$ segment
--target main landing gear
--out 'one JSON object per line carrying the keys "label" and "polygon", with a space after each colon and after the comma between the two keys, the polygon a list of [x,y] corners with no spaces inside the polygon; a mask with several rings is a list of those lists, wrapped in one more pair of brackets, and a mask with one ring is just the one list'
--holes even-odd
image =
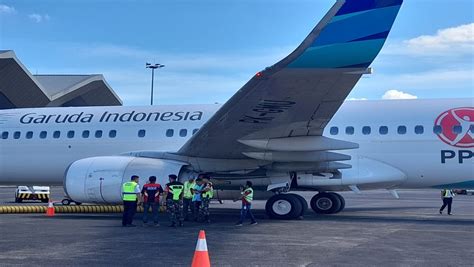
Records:
{"label": "main landing gear", "polygon": [[266,211],[270,218],[277,219],[294,219],[301,218],[307,210],[308,205],[305,199],[299,195],[289,193],[291,194],[277,194],[268,199],[265,207]]}
{"label": "main landing gear", "polygon": [[344,198],[340,195],[336,193],[330,192],[321,192],[314,196],[313,197],[310,202],[311,207],[316,213],[321,214],[332,214],[337,213],[343,210],[345,206],[345,202]]}
{"label": "main landing gear", "polygon": [[[280,193],[272,196],[266,203],[265,209],[268,216],[273,219],[287,219],[285,220],[302,218],[308,208],[308,203],[302,196],[290,193]],[[345,199],[339,194],[331,192],[322,192],[315,195],[310,202],[311,208],[318,214],[334,214],[343,210],[345,206]]]}

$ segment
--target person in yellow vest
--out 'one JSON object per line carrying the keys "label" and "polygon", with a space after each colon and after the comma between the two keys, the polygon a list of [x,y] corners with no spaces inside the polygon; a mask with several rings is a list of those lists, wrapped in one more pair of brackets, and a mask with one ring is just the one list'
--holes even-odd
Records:
{"label": "person in yellow vest", "polygon": [[447,189],[443,189],[441,192],[443,203],[439,211],[440,214],[442,214],[445,207],[448,206],[448,215],[452,215],[451,210],[451,209],[453,198],[455,194],[452,190]]}
{"label": "person in yellow vest", "polygon": [[137,209],[137,205],[139,205],[141,200],[140,195],[141,191],[139,185],[139,176],[133,175],[131,177],[131,181],[127,182],[122,185],[122,197],[124,209],[123,213],[122,222],[122,227],[134,227],[133,218],[135,214]]}
{"label": "person in yellow vest", "polygon": [[194,205],[192,205],[192,203],[193,193],[191,189],[195,187],[195,181],[194,177],[190,177],[189,180],[184,183],[183,203],[183,213],[184,221],[188,221],[189,219],[189,212],[191,212],[191,214],[194,214]]}
{"label": "person in yellow vest", "polygon": [[213,183],[209,181],[209,177],[205,177],[204,179],[203,177],[204,188],[202,189],[201,198],[202,204],[200,211],[201,216],[200,216],[202,221],[209,223],[211,222],[210,219],[210,215],[209,206],[210,202],[213,197],[214,193]]}
{"label": "person in yellow vest", "polygon": [[249,218],[250,216],[251,221],[251,225],[256,225],[257,223],[251,211],[251,207],[253,199],[253,193],[252,182],[250,181],[246,181],[246,183],[245,187],[241,190],[241,197],[233,201],[243,200],[242,201],[242,206],[241,210],[240,219],[236,226],[242,226],[244,221],[248,215]]}
{"label": "person in yellow vest", "polygon": [[169,174],[169,180],[170,182],[166,184],[166,187],[164,196],[166,200],[167,206],[167,210],[169,214],[171,223],[169,227],[183,226],[182,205],[183,207],[183,196],[184,186],[182,182],[177,181],[177,176],[174,174]]}

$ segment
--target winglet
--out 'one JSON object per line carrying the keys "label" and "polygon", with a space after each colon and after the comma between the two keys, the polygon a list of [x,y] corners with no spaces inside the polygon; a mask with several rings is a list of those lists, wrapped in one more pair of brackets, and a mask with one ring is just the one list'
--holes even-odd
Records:
{"label": "winglet", "polygon": [[340,0],[334,6],[295,52],[296,57],[292,57],[290,62],[287,67],[292,68],[367,68],[377,56],[386,40],[401,6],[404,0]]}

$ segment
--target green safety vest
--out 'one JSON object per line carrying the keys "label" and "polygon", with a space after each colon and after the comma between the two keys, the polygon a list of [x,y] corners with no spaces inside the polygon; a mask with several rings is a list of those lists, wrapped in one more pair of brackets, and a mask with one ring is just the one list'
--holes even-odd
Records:
{"label": "green safety vest", "polygon": [[207,198],[212,198],[214,194],[214,192],[212,184],[210,184],[210,186],[211,190],[202,193],[202,197]]}
{"label": "green safety vest", "polygon": [[[252,202],[253,198],[253,190],[252,188],[249,188],[245,189],[242,193],[242,195],[244,195],[246,201],[250,203]],[[244,194],[248,191],[249,191],[251,192],[247,195]]]}
{"label": "green safety vest", "polygon": [[173,195],[173,200],[175,200],[175,201],[180,199],[180,196],[183,191],[184,187],[183,185],[170,185],[169,187],[170,191]]}
{"label": "green safety vest", "polygon": [[195,185],[195,182],[189,183],[191,182],[187,181],[184,184],[184,198],[189,199],[191,199],[193,197],[193,193],[191,191],[192,187],[193,189]]}
{"label": "green safety vest", "polygon": [[122,197],[123,201],[137,201],[137,194],[135,191],[135,189],[138,184],[136,182],[130,181],[132,182],[127,182],[123,184],[122,189]]}
{"label": "green safety vest", "polygon": [[[444,197],[450,197],[452,196],[452,193],[449,191],[452,191],[447,189],[445,190],[444,191]],[[450,195],[449,193],[451,193],[451,196]]]}

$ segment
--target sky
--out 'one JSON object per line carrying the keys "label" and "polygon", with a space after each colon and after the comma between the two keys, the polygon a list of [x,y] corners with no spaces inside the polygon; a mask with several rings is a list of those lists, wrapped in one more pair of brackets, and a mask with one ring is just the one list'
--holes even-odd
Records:
{"label": "sky", "polygon": [[[34,74],[102,74],[126,105],[149,105],[150,99],[151,71],[145,68],[145,62],[165,64],[165,68],[155,71],[155,104],[197,104],[224,103],[257,72],[277,62],[295,49],[331,7],[336,0],[148,0],[141,1],[123,0],[71,0],[67,1],[37,0],[0,0],[0,50],[13,50],[22,63]],[[374,73],[363,77],[352,91],[349,100],[417,98],[455,98],[474,97],[474,0],[405,0],[401,10],[383,50],[372,65]]]}

